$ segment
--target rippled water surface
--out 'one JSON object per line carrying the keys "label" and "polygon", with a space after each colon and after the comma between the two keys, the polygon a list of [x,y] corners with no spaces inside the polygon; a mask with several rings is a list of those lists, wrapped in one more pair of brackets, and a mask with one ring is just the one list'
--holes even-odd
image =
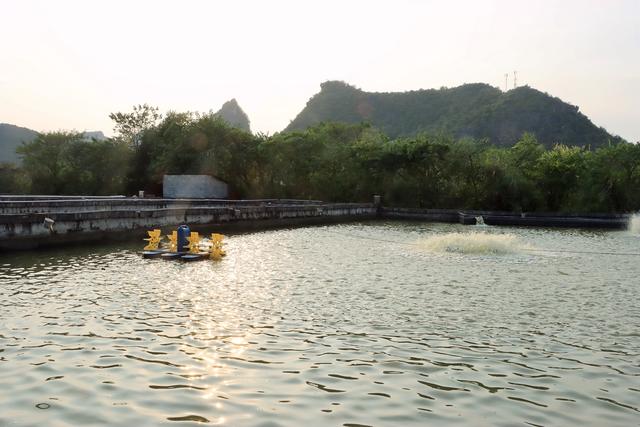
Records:
{"label": "rippled water surface", "polygon": [[640,236],[625,232],[570,231],[484,227],[481,232],[506,236],[497,250],[474,243],[466,249],[466,238],[455,234],[455,247],[442,246],[442,236],[454,232],[468,234],[481,228],[454,225],[373,222],[369,223],[272,231],[227,237],[227,256],[223,261],[189,263],[142,259],[136,251],[143,245],[129,244],[0,255],[0,424],[21,426],[106,425],[124,426],[210,424],[261,426],[565,425],[640,425],[640,255]]}

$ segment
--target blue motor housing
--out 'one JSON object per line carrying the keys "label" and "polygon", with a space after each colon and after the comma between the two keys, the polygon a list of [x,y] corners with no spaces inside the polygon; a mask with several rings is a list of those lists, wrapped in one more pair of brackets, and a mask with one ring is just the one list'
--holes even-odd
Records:
{"label": "blue motor housing", "polygon": [[190,236],[190,228],[186,225],[180,225],[177,230],[177,252],[188,252],[187,247],[189,243],[188,239],[186,238]]}

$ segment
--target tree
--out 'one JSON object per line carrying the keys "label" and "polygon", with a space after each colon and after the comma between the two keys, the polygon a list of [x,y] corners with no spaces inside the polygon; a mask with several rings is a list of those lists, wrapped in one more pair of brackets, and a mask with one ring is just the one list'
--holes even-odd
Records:
{"label": "tree", "polygon": [[525,132],[514,146],[510,148],[513,165],[523,173],[526,177],[531,178],[535,175],[535,169],[539,159],[545,151],[544,146],[538,142],[536,136],[528,132]]}
{"label": "tree", "polygon": [[457,196],[457,200],[454,199],[455,207],[482,208],[481,201],[486,197],[483,167],[481,161],[485,151],[489,148],[489,144],[487,140],[478,140],[467,138],[463,138],[450,144],[451,149],[447,156],[448,178],[452,185],[452,195]]}
{"label": "tree", "polygon": [[451,146],[448,137],[433,137],[423,134],[413,138],[403,138],[391,141],[385,141],[379,149],[379,155],[372,151],[369,155],[379,159],[378,164],[379,174],[373,173],[370,168],[364,168],[360,180],[367,181],[370,174],[374,176],[382,174],[382,179],[377,180],[380,186],[377,192],[381,192],[387,201],[406,206],[437,207],[449,193],[444,188],[449,184],[445,177],[445,170]]}
{"label": "tree", "polygon": [[504,166],[508,168],[506,176],[511,190],[511,194],[510,201],[512,205],[511,209],[518,211],[534,211],[540,209],[544,203],[544,198],[539,185],[541,177],[540,167],[540,159],[545,152],[545,147],[537,141],[537,139],[533,134],[525,132],[517,143],[512,147],[506,151],[508,155],[505,160]]}
{"label": "tree", "polygon": [[31,186],[30,191],[34,193],[45,194],[68,194],[101,195],[121,194],[124,188],[126,173],[129,166],[132,152],[127,146],[112,140],[96,141],[85,141],[81,133],[55,132],[39,134],[33,142],[27,143],[18,148],[18,152],[23,158],[23,172]]}
{"label": "tree", "polygon": [[64,183],[63,190],[64,194],[103,195],[111,195],[122,194],[125,188],[125,182],[132,154],[132,150],[128,147],[112,140],[96,141],[73,141],[65,150],[63,159],[65,166]]}
{"label": "tree", "polygon": [[585,171],[586,159],[590,152],[584,150],[579,147],[569,147],[562,145],[556,145],[553,149],[544,153],[540,157],[538,164],[540,172],[538,183],[546,200],[546,209],[553,211],[568,211],[582,208],[582,206],[576,205],[578,185]]}
{"label": "tree", "polygon": [[31,192],[42,194],[63,194],[66,179],[65,174],[65,163],[66,151],[71,143],[83,140],[82,134],[71,132],[54,132],[38,134],[34,141],[28,143],[24,143],[15,151],[23,157],[23,167],[30,179],[31,183]]}
{"label": "tree", "polygon": [[640,194],[637,190],[640,186],[640,144],[621,143],[599,148],[591,154],[586,170],[586,177],[581,183],[581,201],[589,210],[621,212],[633,212],[640,209]]}
{"label": "tree", "polygon": [[26,176],[24,170],[13,163],[3,162],[0,165],[0,194],[19,194],[28,192],[29,186],[28,178]]}
{"label": "tree", "polygon": [[142,188],[158,192],[164,174],[204,174],[213,175],[227,182],[235,193],[245,196],[251,193],[256,181],[257,171],[257,146],[261,138],[255,136],[250,133],[231,126],[221,118],[212,113],[206,114],[169,112],[164,119],[155,126],[144,131],[141,137],[140,145],[135,154],[134,164],[131,169],[130,188]]}
{"label": "tree", "polygon": [[133,112],[129,113],[123,113],[119,112],[108,115],[115,123],[114,130],[117,134],[119,139],[126,143],[135,149],[139,147],[142,136],[145,131],[155,125],[162,117],[157,107],[153,107],[146,104],[138,105],[133,107]]}

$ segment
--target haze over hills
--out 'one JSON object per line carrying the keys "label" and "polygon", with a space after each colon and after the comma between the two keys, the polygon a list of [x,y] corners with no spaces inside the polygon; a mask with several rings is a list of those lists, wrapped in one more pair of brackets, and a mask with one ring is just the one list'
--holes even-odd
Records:
{"label": "haze over hills", "polygon": [[523,86],[504,92],[497,88],[482,83],[466,84],[458,87],[389,93],[378,93],[366,92],[340,81],[328,81],[321,84],[321,90],[308,101],[306,106],[284,131],[301,130],[320,122],[331,121],[354,123],[365,121],[380,129],[392,138],[413,135],[422,132],[444,132],[459,137],[487,138],[494,144],[504,146],[513,145],[525,131],[534,133],[540,142],[549,147],[557,143],[571,145],[596,147],[607,143],[621,141],[620,137],[609,134],[606,130],[595,125],[573,105],[527,86]]}
{"label": "haze over hills", "polygon": [[250,132],[250,123],[249,119],[247,115],[242,109],[234,98],[224,103],[220,109],[216,114],[224,120],[230,125],[238,128],[245,131]]}

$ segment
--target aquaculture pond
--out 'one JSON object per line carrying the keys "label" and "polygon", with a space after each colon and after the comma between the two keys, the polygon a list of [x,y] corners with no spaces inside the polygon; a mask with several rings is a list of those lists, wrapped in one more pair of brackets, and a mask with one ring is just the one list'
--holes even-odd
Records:
{"label": "aquaculture pond", "polygon": [[226,237],[226,259],[191,263],[144,259],[138,254],[143,242],[84,247],[0,255],[0,426],[55,426],[78,425],[116,426],[197,425],[259,426],[414,426],[437,425],[621,426],[640,425],[640,236],[628,231],[599,231],[505,228],[398,222],[372,222],[259,232]]}

